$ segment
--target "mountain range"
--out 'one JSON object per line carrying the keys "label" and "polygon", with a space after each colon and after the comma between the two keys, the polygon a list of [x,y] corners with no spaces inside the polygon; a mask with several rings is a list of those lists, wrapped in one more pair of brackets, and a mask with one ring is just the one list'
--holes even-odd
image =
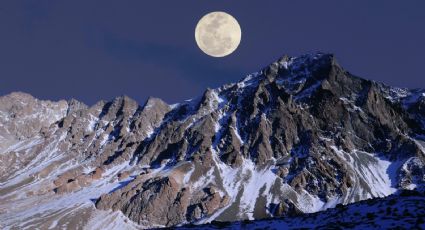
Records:
{"label": "mountain range", "polygon": [[[311,219],[304,227],[319,226],[323,216],[339,221],[337,213],[353,213],[366,208],[364,199],[373,202],[373,206],[403,207],[413,200],[423,204],[423,190],[425,179],[425,90],[397,88],[355,76],[341,67],[332,54],[318,52],[294,57],[284,56],[257,72],[249,75],[238,82],[207,90],[199,97],[171,105],[157,98],[149,98],[142,106],[127,96],[118,97],[110,101],[101,101],[90,107],[76,100],[48,101],[39,100],[27,94],[18,92],[0,97],[0,226],[7,229],[59,229],[63,228],[108,229],[129,229],[186,226],[194,224],[198,227],[215,227],[204,223],[235,223],[235,228],[245,221],[252,228],[264,225],[294,227],[303,218]],[[358,226],[379,227],[385,212],[379,217]],[[398,199],[392,199],[413,189],[414,195]],[[417,220],[422,215],[419,208],[413,212]]]}

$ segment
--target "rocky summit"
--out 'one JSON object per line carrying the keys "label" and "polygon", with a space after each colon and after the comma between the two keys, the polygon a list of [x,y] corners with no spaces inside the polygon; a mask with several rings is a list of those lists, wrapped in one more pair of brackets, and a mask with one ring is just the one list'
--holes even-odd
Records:
{"label": "rocky summit", "polygon": [[[111,101],[101,101],[90,107],[76,100],[54,102],[38,100],[25,93],[13,93],[0,98],[0,227],[8,229],[78,229],[138,229],[250,220],[275,219],[277,224],[304,217],[321,218],[322,214],[316,215],[310,214],[327,210],[323,215],[371,198],[388,203],[384,198],[404,191],[422,189],[425,183],[425,90],[411,90],[392,87],[355,76],[343,69],[332,54],[315,53],[294,57],[285,56],[258,72],[249,75],[237,83],[228,84],[216,89],[207,89],[202,96],[172,106],[157,98],[149,98],[143,106],[125,96],[115,98]],[[414,199],[421,201],[423,193],[418,193]]]}

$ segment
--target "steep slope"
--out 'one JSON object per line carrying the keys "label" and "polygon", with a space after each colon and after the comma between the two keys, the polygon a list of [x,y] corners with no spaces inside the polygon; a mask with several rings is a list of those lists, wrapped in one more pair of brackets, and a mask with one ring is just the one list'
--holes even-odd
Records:
{"label": "steep slope", "polygon": [[[7,159],[14,155],[26,158],[24,163],[11,160],[0,166],[4,173],[0,180],[0,218],[6,226],[25,227],[74,227],[105,228],[99,222],[125,223],[128,228],[170,226],[187,223],[205,223],[213,220],[230,221],[292,215],[313,212],[374,197],[385,197],[402,188],[411,189],[424,184],[425,142],[425,91],[394,88],[353,76],[341,68],[331,54],[316,53],[295,57],[284,57],[259,72],[250,75],[239,82],[208,90],[200,97],[171,106],[158,99],[150,98],[142,107],[128,97],[119,97],[110,102],[100,102],[90,108],[76,101],[58,102],[63,107],[48,110],[34,107],[40,115],[29,120],[40,125],[28,134],[2,147],[1,157]],[[16,114],[9,106],[1,107],[2,126],[17,125],[25,130],[29,124],[6,120]],[[8,101],[13,105],[21,102],[19,98]]]}

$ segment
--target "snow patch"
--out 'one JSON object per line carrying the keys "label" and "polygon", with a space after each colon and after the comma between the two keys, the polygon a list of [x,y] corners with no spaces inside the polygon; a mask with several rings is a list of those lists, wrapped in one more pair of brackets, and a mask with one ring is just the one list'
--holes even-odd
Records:
{"label": "snow patch", "polygon": [[[84,229],[97,230],[113,230],[117,229],[124,230],[136,230],[142,227],[136,224],[127,217],[120,211],[109,211],[97,210],[91,217],[88,222]],[[152,227],[165,227],[163,226],[149,226]]]}
{"label": "snow patch", "polygon": [[299,197],[297,197],[298,207],[302,212],[307,213],[311,213],[316,212],[322,209],[325,205],[325,203],[319,198],[308,193],[307,191],[303,190],[299,195]]}
{"label": "snow patch", "polygon": [[98,124],[99,119],[91,114],[89,114],[90,117],[88,125],[86,129],[87,132],[93,132],[95,129],[97,122]]}
{"label": "snow patch", "polygon": [[362,180],[369,186],[370,190],[370,194],[365,194],[367,195],[361,199],[370,198],[370,195],[377,197],[384,197],[394,193],[397,191],[392,182],[392,181],[396,181],[397,176],[396,171],[397,165],[401,163],[397,162],[392,162],[382,157],[379,157],[373,154],[358,150],[353,150],[350,154],[340,149],[335,146],[330,147],[343,159],[348,159],[346,162],[348,167],[355,171],[359,178],[355,178],[355,183],[354,188],[358,188],[352,191],[353,194],[357,194],[364,195],[362,192],[360,180]]}
{"label": "snow patch", "polygon": [[[257,170],[254,163],[250,160],[243,159],[245,160],[242,164],[242,176],[243,192],[242,196],[240,200],[240,208],[241,214],[246,214],[249,219],[254,219],[253,215],[256,202],[258,197],[268,195],[271,187],[277,178],[277,176],[267,166],[265,169],[258,171]],[[260,194],[260,189],[264,189],[263,193]]]}

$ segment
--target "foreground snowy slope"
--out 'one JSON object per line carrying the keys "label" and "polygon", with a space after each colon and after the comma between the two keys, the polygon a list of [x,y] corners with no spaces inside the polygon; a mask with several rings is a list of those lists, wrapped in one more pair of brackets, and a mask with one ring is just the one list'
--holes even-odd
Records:
{"label": "foreground snowy slope", "polygon": [[[425,193],[414,191],[402,191],[400,194],[387,196],[389,197],[371,199],[344,206],[338,206],[335,208],[311,214],[303,214],[298,216],[263,220],[236,222],[216,222],[202,226],[203,229],[276,229],[336,229],[342,229],[346,228],[353,229],[425,229]],[[176,228],[178,229],[198,229],[200,226],[193,225]]]}
{"label": "foreground snowy slope", "polygon": [[16,93],[0,98],[0,184],[0,222],[7,228],[60,228],[117,229],[125,226],[130,229],[169,226],[191,223],[201,224],[213,221],[232,221],[287,216],[316,212],[334,207],[338,204],[348,204],[370,198],[385,197],[400,190],[421,187],[425,180],[425,91],[399,89],[353,76],[338,65],[332,54],[315,53],[296,57],[283,57],[260,71],[246,77],[239,82],[208,90],[200,97],[171,106],[159,99],[151,98],[142,106],[128,97],[119,97],[109,102],[102,101],[90,107],[74,100],[55,102],[41,101],[22,93]]}

